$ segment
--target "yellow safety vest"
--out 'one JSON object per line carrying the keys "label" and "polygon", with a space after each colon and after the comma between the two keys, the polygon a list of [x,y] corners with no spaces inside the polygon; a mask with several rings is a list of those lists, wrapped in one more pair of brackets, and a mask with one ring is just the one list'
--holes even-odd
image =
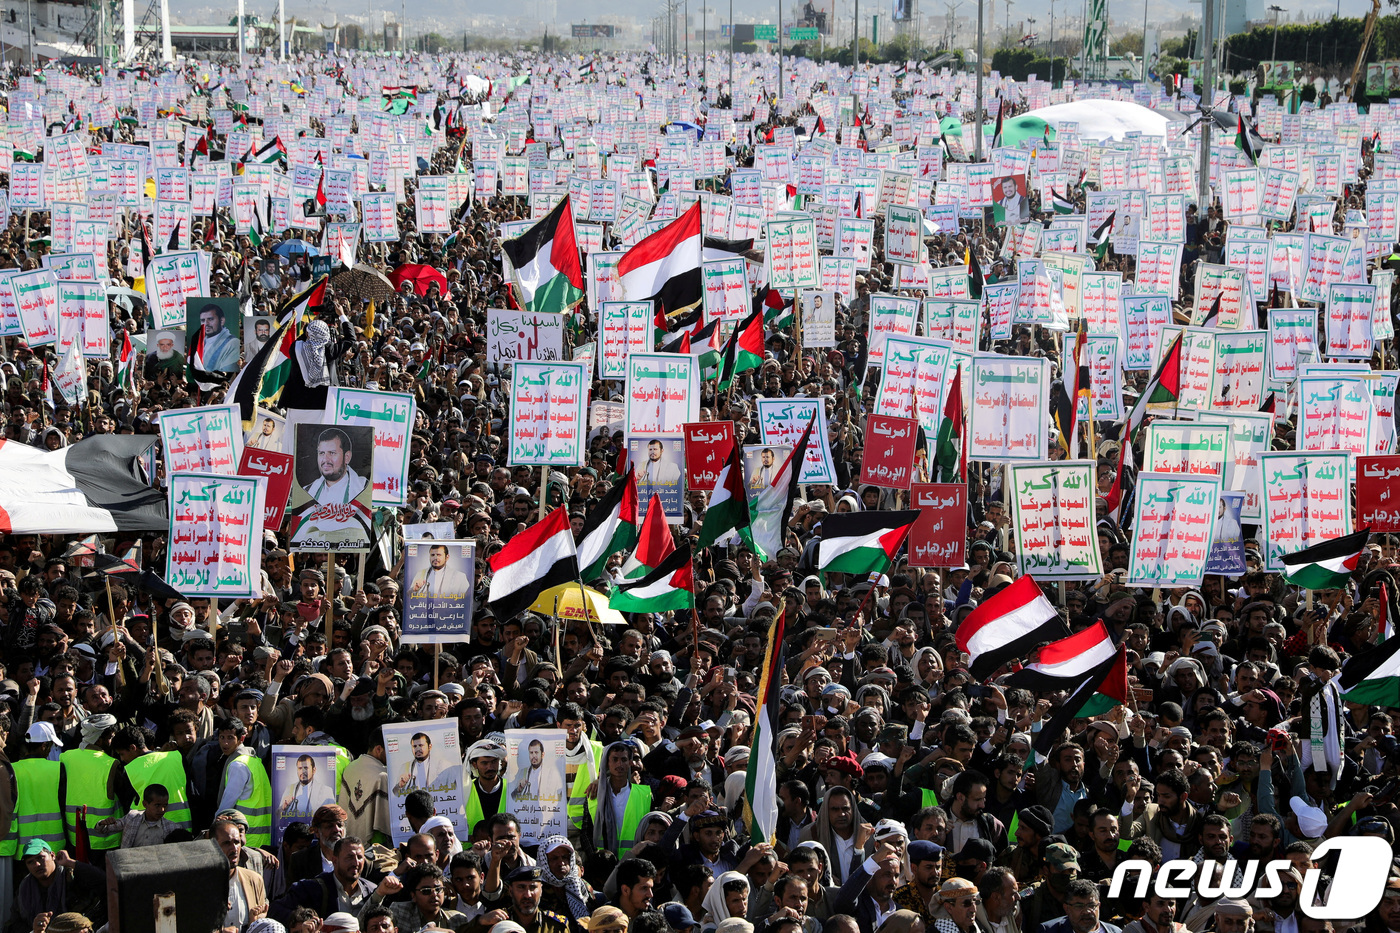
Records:
{"label": "yellow safety vest", "polygon": [[136,793],[136,799],[141,802],[146,787],[154,783],[163,785],[169,793],[169,805],[165,817],[181,828],[192,829],[192,822],[187,793],[187,780],[182,758],[179,750],[151,752],[135,759],[126,766],[126,773]]}
{"label": "yellow safety vest", "polygon": [[571,827],[577,831],[582,828],[585,813],[588,812],[588,793],[590,786],[597,777],[597,771],[603,760],[604,752],[603,745],[598,742],[588,741],[594,752],[595,767],[592,771],[588,768],[586,759],[581,762],[570,790],[568,805],[568,815]]}
{"label": "yellow safety vest", "polygon": [[73,749],[62,753],[58,761],[65,776],[65,796],[63,810],[68,842],[76,847],[80,808],[86,806],[86,823],[90,848],[94,850],[107,850],[119,848],[122,834],[120,828],[101,833],[96,827],[100,821],[122,815],[116,800],[110,796],[110,776],[118,761],[100,749]]}
{"label": "yellow safety vest", "polygon": [[[624,812],[623,823],[618,835],[616,854],[619,860],[627,858],[630,851],[637,842],[637,833],[641,820],[652,810],[653,794],[650,786],[643,784],[632,784]],[[588,809],[592,819],[597,820],[597,793],[588,799]]]}
{"label": "yellow safety vest", "polygon": [[[469,779],[465,814],[467,822],[467,830],[469,835],[473,832],[477,823],[486,818],[478,794],[475,779]],[[504,796],[504,781],[501,782],[502,792]]]}
{"label": "yellow safety vest", "polygon": [[60,762],[43,759],[26,759],[13,763],[17,785],[16,816],[18,831],[26,841],[36,838],[44,840],[56,853],[65,845],[65,837],[58,791]]}
{"label": "yellow safety vest", "polygon": [[245,845],[252,847],[271,846],[272,800],[272,790],[266,770],[259,759],[252,755],[239,755],[229,762],[240,761],[249,769],[253,784],[247,795],[235,802],[235,806],[248,820],[248,828],[245,838]]}

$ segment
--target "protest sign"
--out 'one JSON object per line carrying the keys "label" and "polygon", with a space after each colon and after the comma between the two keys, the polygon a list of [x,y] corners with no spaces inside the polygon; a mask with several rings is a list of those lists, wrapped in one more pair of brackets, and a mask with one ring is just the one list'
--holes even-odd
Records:
{"label": "protest sign", "polygon": [[373,462],[374,471],[372,501],[374,506],[402,505],[406,502],[411,436],[415,419],[416,402],[412,394],[332,387],[328,395],[324,421],[329,424],[372,428],[374,445]]}
{"label": "protest sign", "polygon": [[1220,494],[1221,477],[1172,473],[1142,472],[1137,480],[1132,542],[1127,582],[1129,586],[1196,587],[1201,585],[1210,553]]}
{"label": "protest sign", "polygon": [[1349,376],[1305,375],[1298,380],[1298,423],[1296,449],[1302,451],[1325,451],[1346,450],[1358,456],[1373,454],[1372,436],[1377,420],[1374,404],[1369,387],[1363,379]]}
{"label": "protest sign", "polygon": [[287,827],[294,822],[310,824],[319,807],[337,804],[337,749],[332,746],[279,745],[270,747],[270,779],[273,804],[272,835],[273,844],[278,845]]}
{"label": "protest sign", "polygon": [[803,347],[836,347],[836,327],[837,307],[835,291],[810,289],[801,291],[798,296],[801,343]]}
{"label": "protest sign", "polygon": [[646,353],[654,350],[654,314],[652,301],[603,301],[599,310],[599,336],[601,351],[598,357],[598,378],[624,380],[627,374],[627,357],[634,353]]}
{"label": "protest sign", "polygon": [[908,490],[912,482],[918,425],[914,419],[871,414],[866,420],[863,442],[863,457],[860,476],[860,483],[886,488]]}
{"label": "protest sign", "polygon": [[1293,452],[1265,451],[1259,455],[1263,480],[1264,570],[1278,573],[1284,568],[1279,557],[1350,534],[1352,511],[1348,506],[1351,454],[1344,452],[1299,453]]}
{"label": "protest sign", "polygon": [[1224,424],[1228,427],[1224,473],[1223,490],[1231,492],[1240,492],[1245,496],[1240,510],[1243,518],[1258,519],[1262,511],[1261,495],[1262,489],[1258,455],[1268,449],[1273,435],[1273,414],[1257,412],[1233,412],[1228,415],[1202,411],[1197,418],[1197,423],[1204,425]]}
{"label": "protest sign", "polygon": [[511,364],[518,360],[537,361],[561,360],[564,356],[564,315],[492,308],[487,310],[487,362],[491,364]]}
{"label": "protest sign", "polygon": [[914,483],[910,488],[910,508],[918,509],[920,513],[911,529],[908,541],[909,566],[932,568],[948,568],[961,566],[965,563],[966,532],[966,485],[961,483],[937,484]]}
{"label": "protest sign", "polygon": [[686,470],[686,488],[692,491],[712,492],[734,441],[734,423],[730,421],[691,422],[683,425],[684,455]]}
{"label": "protest sign", "polygon": [[749,289],[746,271],[746,260],[741,256],[724,258],[702,262],[703,296],[704,317],[706,321],[725,320],[740,320],[749,313]]}
{"label": "protest sign", "polygon": [[683,486],[685,445],[683,439],[654,436],[632,436],[627,439],[629,461],[636,467],[638,502],[644,504],[649,503],[653,495],[658,496],[669,522],[680,522],[683,516]]}
{"label": "protest sign", "polygon": [[235,404],[163,411],[159,420],[167,476],[177,472],[208,472],[234,474],[242,456],[243,436],[239,411]]}
{"label": "protest sign", "polygon": [[834,484],[836,474],[829,441],[825,405],[821,399],[788,398],[758,398],[756,403],[761,443],[767,446],[782,445],[795,447],[816,414],[816,420],[799,481],[804,484]]}
{"label": "protest sign", "polygon": [[1373,533],[1391,533],[1400,532],[1400,455],[1358,457],[1356,461],[1356,488],[1357,522],[1360,527],[1369,527]]}
{"label": "protest sign", "polygon": [[469,778],[463,764],[463,751],[460,745],[456,720],[448,720],[385,723],[382,728],[385,748],[392,836],[395,846],[405,842],[415,833],[404,813],[404,799],[415,790],[425,790],[431,795],[435,814],[452,821],[457,838],[466,839],[470,835],[466,821],[465,806]]}
{"label": "protest sign", "polygon": [[1045,459],[1049,433],[1048,420],[1049,363],[1042,359],[1013,358],[986,354],[973,357],[971,368],[972,401],[965,450],[968,459],[1005,462]]}
{"label": "protest sign", "polygon": [[885,341],[889,336],[911,337],[915,335],[920,316],[920,300],[914,297],[878,294],[870,296],[869,309],[869,326],[867,346],[869,366],[882,366]]}
{"label": "protest sign", "polygon": [[518,362],[512,366],[510,444],[507,465],[578,465],[584,462],[584,437],[589,378],[587,369],[582,362]]}
{"label": "protest sign", "polygon": [[331,426],[313,423],[295,425],[293,455],[293,484],[288,503],[288,532],[291,549],[295,551],[363,552],[369,549],[373,540],[371,511],[373,490],[374,429],[367,426]]}
{"label": "protest sign", "polygon": [[684,422],[699,420],[699,366],[697,357],[670,353],[630,353],[627,358],[626,375],[627,435],[642,437],[681,437]]}
{"label": "protest sign", "polygon": [[408,543],[404,545],[402,642],[414,644],[469,642],[476,579],[475,556],[476,541],[467,540],[421,540],[417,543]]}
{"label": "protest sign", "polygon": [[1205,570],[1206,574],[1221,574],[1233,576],[1245,573],[1247,568],[1243,543],[1242,518],[1241,513],[1245,497],[1243,492],[1220,492],[1219,504],[1216,511],[1215,526]]}
{"label": "protest sign", "polygon": [[32,347],[56,343],[59,336],[58,325],[58,280],[51,270],[35,270],[30,272],[10,274],[9,285],[19,317],[26,343]]}
{"label": "protest sign", "polygon": [[1228,428],[1223,425],[1199,425],[1192,422],[1155,420],[1148,426],[1144,445],[1144,471],[1163,473],[1223,476],[1225,468]]}
{"label": "protest sign", "polygon": [[1102,561],[1095,532],[1094,509],[1095,492],[1092,461],[1045,461],[1030,463],[1013,463],[1008,467],[1016,550],[1020,573],[1034,575],[1037,579],[1060,580],[1091,580],[1102,576]]}
{"label": "protest sign", "polygon": [[285,512],[293,481],[292,471],[294,458],[290,453],[283,453],[277,450],[245,446],[238,468],[238,475],[263,477],[267,479],[267,489],[262,528],[275,531],[280,529]]}
{"label": "protest sign", "polygon": [[184,595],[235,599],[261,596],[262,519],[267,485],[266,479],[197,472],[169,472],[170,535],[164,581]]}
{"label": "protest sign", "polygon": [[567,803],[568,793],[565,765],[566,736],[560,729],[510,729],[505,731],[506,747],[506,765],[503,782],[509,802],[503,801],[502,809],[515,817],[519,825],[521,845],[537,845],[550,836],[567,836],[570,828]]}

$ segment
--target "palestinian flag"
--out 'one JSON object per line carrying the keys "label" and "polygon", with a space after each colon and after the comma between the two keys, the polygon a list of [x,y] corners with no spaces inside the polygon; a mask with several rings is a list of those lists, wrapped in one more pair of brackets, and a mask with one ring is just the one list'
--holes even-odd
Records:
{"label": "palestinian flag", "polygon": [[582,579],[586,582],[599,579],[603,576],[607,558],[618,551],[629,550],[635,546],[638,538],[638,496],[634,470],[629,468],[624,481],[613,485],[606,496],[599,500],[587,514],[577,547]]}
{"label": "palestinian flag", "polygon": [[954,378],[945,391],[945,405],[939,430],[936,451],[936,464],[940,471],[942,482],[960,481],[966,472],[965,448],[962,442],[964,423],[963,396],[961,386],[961,364],[957,366]]}
{"label": "palestinian flag", "polygon": [[566,197],[545,217],[519,237],[502,243],[502,250],[509,259],[524,309],[539,313],[561,313],[577,305],[584,297],[584,278],[574,228],[570,197]]}
{"label": "palestinian flag", "polygon": [[1235,146],[1242,151],[1249,160],[1251,165],[1257,164],[1258,154],[1255,150],[1242,113],[1237,116],[1237,131],[1235,139]]}
{"label": "palestinian flag", "polygon": [[151,436],[100,434],[89,437],[69,447],[49,451],[0,438],[0,469],[5,481],[0,486],[0,534],[80,534],[143,531],[169,531],[168,497],[145,476],[140,462],[158,439]]}
{"label": "palestinian flag", "polygon": [[739,374],[762,366],[764,359],[764,330],[761,314],[757,311],[752,313],[737,325],[726,344],[721,355],[720,377],[717,390],[723,391],[729,388]]}
{"label": "palestinian flag", "polygon": [[[693,609],[695,604],[693,563],[691,547],[688,542],[672,551],[656,568],[635,579],[618,585],[609,598],[609,607],[622,612],[660,612],[683,609]],[[659,503],[659,498],[654,497],[654,501]]]}
{"label": "palestinian flag", "polygon": [[997,100],[997,114],[992,145],[993,149],[1002,147],[1003,123],[1005,108],[1004,102],[998,97]]}
{"label": "palestinian flag", "polygon": [[647,507],[635,548],[625,561],[621,570],[622,577],[630,580],[645,576],[658,567],[675,551],[675,544],[658,494],[653,494]]}
{"label": "palestinian flag", "polygon": [[657,310],[669,315],[698,305],[703,297],[701,270],[704,242],[701,219],[701,204],[698,199],[686,212],[661,229],[642,240],[625,253],[619,263],[617,273],[625,298],[630,301],[653,300]]}
{"label": "palestinian flag", "polygon": [[1147,413],[1147,407],[1151,404],[1175,403],[1180,396],[1182,363],[1181,352],[1183,335],[1179,333],[1165,353],[1161,362],[1126,420],[1126,429],[1121,436],[1124,444],[1131,444]]}
{"label": "palestinian flag", "polygon": [[758,490],[750,503],[751,532],[756,550],[764,563],[773,560],[783,545],[784,534],[790,520],[794,501],[798,492],[801,469],[816,421],[815,414],[801,437],[769,484]]}
{"label": "palestinian flag", "polygon": [[187,382],[196,385],[202,391],[209,391],[222,381],[222,377],[207,368],[204,361],[205,332],[202,324],[196,331],[193,342],[186,355],[186,372]]}
{"label": "palestinian flag", "polygon": [[1071,692],[1059,709],[1043,727],[1034,744],[1034,751],[1045,757],[1060,741],[1065,731],[1075,718],[1093,716],[1120,704],[1126,705],[1128,697],[1126,645],[1119,645],[1111,655],[1087,672],[1077,683],[1073,679],[1067,687]]}
{"label": "palestinian flag", "polygon": [[596,62],[590,62],[574,69],[574,77],[580,79],[597,73],[597,69]]}
{"label": "palestinian flag", "polygon": [[1122,526],[1122,508],[1126,500],[1125,489],[1131,488],[1131,484],[1126,478],[1131,470],[1136,469],[1132,453],[1131,438],[1124,438],[1120,444],[1118,464],[1110,490],[1104,497],[1109,516],[1117,525]]}
{"label": "palestinian flag", "polygon": [[499,618],[506,619],[525,611],[544,590],[578,579],[579,573],[578,559],[566,507],[553,509],[544,520],[515,534],[505,546],[488,560],[492,573],[487,602]]}
{"label": "palestinian flag", "polygon": [[118,360],[117,375],[117,382],[124,393],[136,393],[136,355],[128,332],[123,329],[123,338]]}
{"label": "palestinian flag", "polygon": [[968,269],[969,287],[969,297],[973,299],[982,299],[984,279],[977,255],[971,251],[969,246],[965,251],[965,263]]}
{"label": "palestinian flag", "polygon": [[1370,529],[1366,528],[1346,536],[1312,546],[1291,554],[1279,556],[1284,567],[1283,574],[1289,583],[1311,590],[1331,589],[1345,586],[1356,567],[1370,535]]}
{"label": "palestinian flag", "polygon": [[785,605],[770,625],[765,656],[756,697],[757,705],[753,719],[749,763],[746,770],[744,801],[749,812],[749,836],[751,844],[775,842],[779,810],[774,737],[778,730],[778,719],[782,706],[780,696],[785,665],[785,631],[786,609]]}
{"label": "palestinian flag", "polygon": [[704,514],[702,527],[697,540],[697,547],[705,547],[727,540],[737,533],[748,547],[754,547],[751,530],[750,508],[745,487],[739,443],[737,437],[728,458],[717,479],[715,489],[711,492],[708,506]]}
{"label": "palestinian flag", "polygon": [[287,160],[287,149],[278,136],[274,136],[272,140],[266,143],[254,152],[251,161],[262,164],[269,164],[280,160],[284,162]]}
{"label": "palestinian flag", "polygon": [[233,379],[224,394],[225,402],[239,404],[241,418],[245,430],[253,430],[257,407],[265,404],[280,393],[285,381],[296,339],[296,330],[291,321],[284,321],[273,335],[248,361]]}
{"label": "palestinian flag", "polygon": [[1025,656],[1036,646],[1057,640],[1070,633],[1057,612],[1030,575],[1023,575],[976,607],[956,630],[956,643],[960,651],[970,654],[969,671],[975,679],[983,680],[1011,661]]}
{"label": "palestinian flag", "polygon": [[919,513],[918,509],[887,512],[855,512],[831,514],[823,521],[823,535],[819,544],[817,565],[821,571],[859,575],[884,572],[904,543]]}
{"label": "palestinian flag", "polygon": [[1350,703],[1384,706],[1400,706],[1400,638],[1388,637],[1379,644],[1354,656],[1343,665],[1338,684],[1343,700]]}
{"label": "palestinian flag", "polygon": [[1052,189],[1052,198],[1053,212],[1056,214],[1066,215],[1075,213],[1075,203],[1067,194],[1062,195]]}
{"label": "palestinian flag", "polygon": [[764,323],[766,327],[778,330],[783,330],[793,326],[795,318],[795,299],[784,298],[777,289],[768,288],[763,291],[761,300],[756,302],[764,308]]}

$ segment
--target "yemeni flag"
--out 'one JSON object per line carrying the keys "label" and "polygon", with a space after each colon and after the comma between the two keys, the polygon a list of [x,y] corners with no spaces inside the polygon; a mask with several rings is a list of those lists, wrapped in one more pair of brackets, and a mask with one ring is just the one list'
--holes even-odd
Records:
{"label": "yemeni flag", "polygon": [[1343,700],[1350,703],[1385,706],[1400,706],[1400,638],[1388,637],[1378,645],[1353,657],[1343,665],[1338,684]]}
{"label": "yemeni flag", "polygon": [[629,467],[624,481],[613,485],[607,493],[587,514],[577,547],[579,563],[582,570],[581,579],[587,582],[599,579],[603,576],[608,557],[616,552],[633,549],[638,539],[638,496],[634,469]]}
{"label": "yemeni flag", "polygon": [[5,478],[0,487],[0,534],[81,534],[144,531],[169,531],[168,499],[160,488],[152,486],[140,463],[157,440],[154,436],[93,435],[72,446],[49,451],[0,438],[0,472]]}
{"label": "yemeni flag", "polygon": [[735,378],[741,373],[761,367],[764,361],[764,330],[761,312],[755,311],[740,322],[726,343],[721,356],[720,377],[717,390],[726,391],[733,383]]}
{"label": "yemeni flag", "polygon": [[492,575],[487,602],[499,618],[506,619],[525,611],[545,589],[578,579],[579,571],[577,554],[566,507],[553,509],[543,521],[516,533],[504,547],[489,559]]}
{"label": "yemeni flag", "polygon": [[1242,112],[1237,117],[1237,131],[1235,139],[1235,146],[1243,152],[1253,166],[1257,163],[1258,155],[1250,138],[1249,130],[1246,125]]}
{"label": "yemeni flag", "polygon": [[1110,490],[1104,497],[1110,519],[1122,527],[1122,510],[1125,500],[1124,489],[1129,485],[1125,478],[1130,470],[1136,469],[1131,450],[1132,446],[1131,438],[1124,438],[1120,444],[1118,464]]}
{"label": "yemeni flag", "polygon": [[746,775],[744,801],[750,813],[749,834],[751,844],[775,842],[779,809],[774,748],[781,705],[780,693],[785,665],[785,629],[786,607],[778,613],[770,626],[764,662],[756,696],[757,708],[754,715],[749,760]]}
{"label": "yemeni flag", "polygon": [[617,273],[625,298],[630,301],[653,300],[658,310],[668,315],[699,305],[703,296],[701,269],[704,241],[701,218],[701,204],[698,199],[689,209],[666,226],[642,240],[625,253],[619,263]]}
{"label": "yemeni flag", "polygon": [[953,380],[946,390],[944,410],[939,430],[936,451],[936,464],[940,471],[942,481],[947,482],[961,481],[966,472],[965,450],[962,440],[964,429],[963,400],[961,386],[961,364],[958,364]]}
{"label": "yemeni flag", "polygon": [[1287,555],[1279,556],[1284,567],[1283,574],[1289,583],[1311,590],[1338,588],[1345,586],[1356,567],[1370,535],[1370,529],[1366,528],[1343,537],[1321,543]]}
{"label": "yemeni flag", "polygon": [[832,514],[823,521],[823,533],[818,550],[818,570],[858,575],[884,572],[904,543],[919,513],[918,509],[887,512],[856,512]]}
{"label": "yemeni flag", "polygon": [[764,563],[774,559],[783,545],[784,532],[788,525],[799,487],[799,478],[816,420],[815,413],[798,442],[790,452],[769,485],[757,491],[750,503],[751,532],[756,550]]}
{"label": "yemeni flag", "polygon": [[643,577],[661,565],[676,549],[659,496],[654,493],[649,502],[640,530],[635,548],[627,558],[621,570],[622,577],[629,580]]}
{"label": "yemeni flag", "polygon": [[1089,627],[1039,648],[1030,662],[1007,678],[1007,684],[1046,693],[1067,689],[1069,685],[1077,684],[1097,666],[1116,657],[1119,651],[1103,621],[1098,621]]}
{"label": "yemeni flag", "polygon": [[521,302],[526,310],[539,313],[561,313],[577,305],[584,297],[584,278],[574,228],[570,198],[566,196],[549,214],[518,238],[502,242],[502,249],[511,263]]}
{"label": "yemeni flag", "polygon": [[708,506],[704,514],[702,527],[697,542],[697,547],[705,547],[725,541],[737,533],[746,545],[757,550],[752,539],[750,510],[745,487],[739,444],[737,438],[716,481],[715,489],[711,492]]}
{"label": "yemeni flag", "polygon": [[1075,203],[1067,194],[1062,195],[1052,189],[1053,212],[1056,214],[1066,215],[1075,213]]}
{"label": "yemeni flag", "polygon": [[255,151],[252,156],[251,161],[262,164],[269,164],[280,160],[285,162],[287,158],[287,149],[278,136],[274,136],[274,138]]}
{"label": "yemeni flag", "polygon": [[676,548],[654,569],[635,579],[618,585],[609,598],[609,607],[622,612],[660,612],[683,609],[693,609],[695,604],[693,564],[691,546],[686,541],[681,548]]}
{"label": "yemeni flag", "polygon": [[1040,588],[1028,574],[1022,576],[978,605],[956,630],[956,642],[959,650],[970,654],[969,672],[978,680],[983,680],[1014,659],[1025,657],[1036,646],[1057,640],[1068,634],[1068,630],[1055,608],[1046,598]]}

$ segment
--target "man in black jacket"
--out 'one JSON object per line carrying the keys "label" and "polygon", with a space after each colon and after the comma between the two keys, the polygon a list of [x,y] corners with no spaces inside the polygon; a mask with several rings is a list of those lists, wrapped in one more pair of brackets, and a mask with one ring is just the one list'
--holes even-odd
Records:
{"label": "man in black jacket", "polygon": [[[301,907],[309,907],[323,917],[338,911],[358,916],[372,907],[381,905],[386,897],[403,891],[403,884],[397,875],[388,875],[376,886],[363,876],[365,865],[364,844],[358,837],[344,836],[335,843],[332,870],[294,883],[285,894],[271,905],[270,916],[285,925],[295,910]],[[315,846],[306,851],[316,851]]]}
{"label": "man in black jacket", "polygon": [[850,915],[855,919],[861,933],[874,933],[878,918],[895,910],[893,893],[897,886],[901,865],[900,857],[890,843],[879,843],[873,855],[851,869],[848,878],[836,894],[832,906],[833,913]]}

